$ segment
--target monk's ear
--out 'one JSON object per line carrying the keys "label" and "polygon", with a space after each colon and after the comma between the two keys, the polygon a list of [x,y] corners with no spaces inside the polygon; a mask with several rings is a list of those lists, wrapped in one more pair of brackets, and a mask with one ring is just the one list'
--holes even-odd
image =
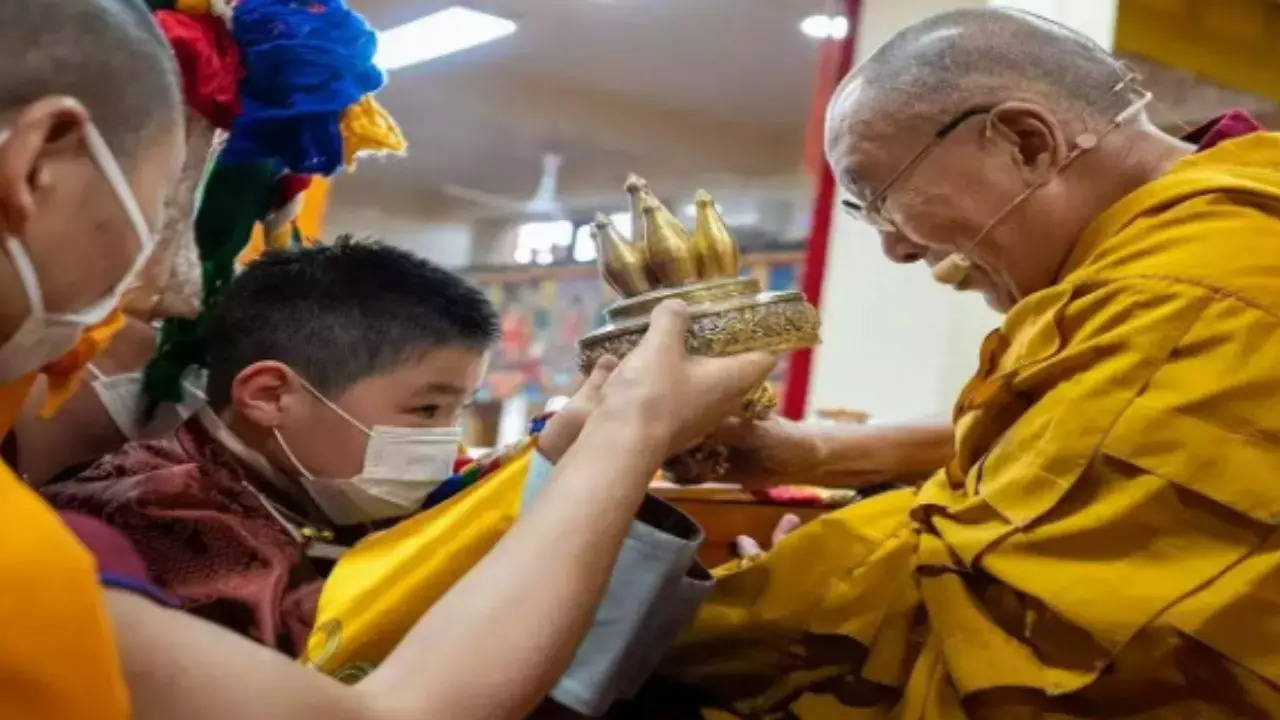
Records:
{"label": "monk's ear", "polygon": [[0,121],[0,197],[0,228],[11,234],[24,235],[28,224],[37,211],[36,192],[53,181],[47,167],[48,157],[83,146],[81,135],[88,122],[88,112],[78,100],[63,96],[46,96],[29,103],[7,121]]}
{"label": "monk's ear", "polygon": [[285,364],[275,361],[259,361],[248,366],[238,373],[232,382],[230,393],[231,406],[243,417],[257,425],[267,428],[281,426],[290,414],[298,411],[302,393],[306,392],[293,372]]}
{"label": "monk's ear", "polygon": [[988,137],[997,139],[1008,152],[1010,158],[1029,185],[1047,181],[1053,172],[1064,162],[1068,152],[1067,143],[1061,127],[1055,118],[1040,106],[1021,102],[1008,102],[995,107],[987,116],[985,132]]}

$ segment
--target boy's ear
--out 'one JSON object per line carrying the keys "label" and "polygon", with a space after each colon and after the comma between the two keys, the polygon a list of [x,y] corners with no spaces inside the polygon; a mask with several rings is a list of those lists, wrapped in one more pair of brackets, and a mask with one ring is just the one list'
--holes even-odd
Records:
{"label": "boy's ear", "polygon": [[284,364],[277,361],[258,361],[241,370],[233,380],[230,391],[231,405],[237,412],[257,425],[264,427],[276,427],[282,424],[289,413],[296,410],[298,403],[298,392],[305,392],[295,374]]}

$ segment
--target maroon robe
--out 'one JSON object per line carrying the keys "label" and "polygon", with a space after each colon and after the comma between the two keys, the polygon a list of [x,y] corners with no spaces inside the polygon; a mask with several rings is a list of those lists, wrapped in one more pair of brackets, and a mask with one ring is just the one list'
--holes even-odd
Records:
{"label": "maroon robe", "polygon": [[184,423],[170,438],[130,443],[98,461],[76,479],[46,487],[41,491],[54,506],[99,518],[127,535],[140,555],[153,582],[176,599],[182,608],[297,657],[311,628],[326,567],[317,567],[304,554],[303,546],[282,525],[248,484],[285,507],[297,504],[279,495],[272,484],[217,441],[197,416]]}

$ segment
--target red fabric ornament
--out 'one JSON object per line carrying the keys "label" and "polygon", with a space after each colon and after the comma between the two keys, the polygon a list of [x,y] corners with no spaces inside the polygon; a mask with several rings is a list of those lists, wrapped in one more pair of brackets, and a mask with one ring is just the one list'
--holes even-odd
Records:
{"label": "red fabric ornament", "polygon": [[222,19],[212,15],[190,15],[170,10],[160,10],[154,13],[156,20],[172,47],[182,75],[184,94],[188,105],[218,128],[229,129],[234,119],[240,112],[239,85],[244,73],[239,48]]}
{"label": "red fabric ornament", "polygon": [[297,196],[305,191],[310,187],[314,176],[305,174],[286,173],[277,180],[272,190],[272,197],[269,205],[272,210],[277,210],[286,206]]}

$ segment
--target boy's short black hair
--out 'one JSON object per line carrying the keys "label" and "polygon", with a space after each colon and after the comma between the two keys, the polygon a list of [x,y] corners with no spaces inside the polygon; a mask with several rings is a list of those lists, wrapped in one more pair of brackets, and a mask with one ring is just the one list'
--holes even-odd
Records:
{"label": "boy's short black hair", "polygon": [[498,316],[485,294],[460,276],[412,254],[376,241],[355,241],[344,235],[333,245],[266,253],[233,280],[210,311],[207,334],[209,403],[218,411],[230,402],[230,387],[237,374],[256,361],[276,360],[287,364],[320,391],[333,399],[361,379],[391,370],[430,350],[444,346],[461,346],[481,353],[491,346],[499,334]]}
{"label": "boy's short black hair", "polygon": [[0,0],[0,46],[6,56],[0,66],[0,112],[11,111],[47,95],[69,95],[82,101],[113,152],[127,169],[131,167],[149,132],[174,129],[181,118],[181,93],[173,53],[142,0]]}

